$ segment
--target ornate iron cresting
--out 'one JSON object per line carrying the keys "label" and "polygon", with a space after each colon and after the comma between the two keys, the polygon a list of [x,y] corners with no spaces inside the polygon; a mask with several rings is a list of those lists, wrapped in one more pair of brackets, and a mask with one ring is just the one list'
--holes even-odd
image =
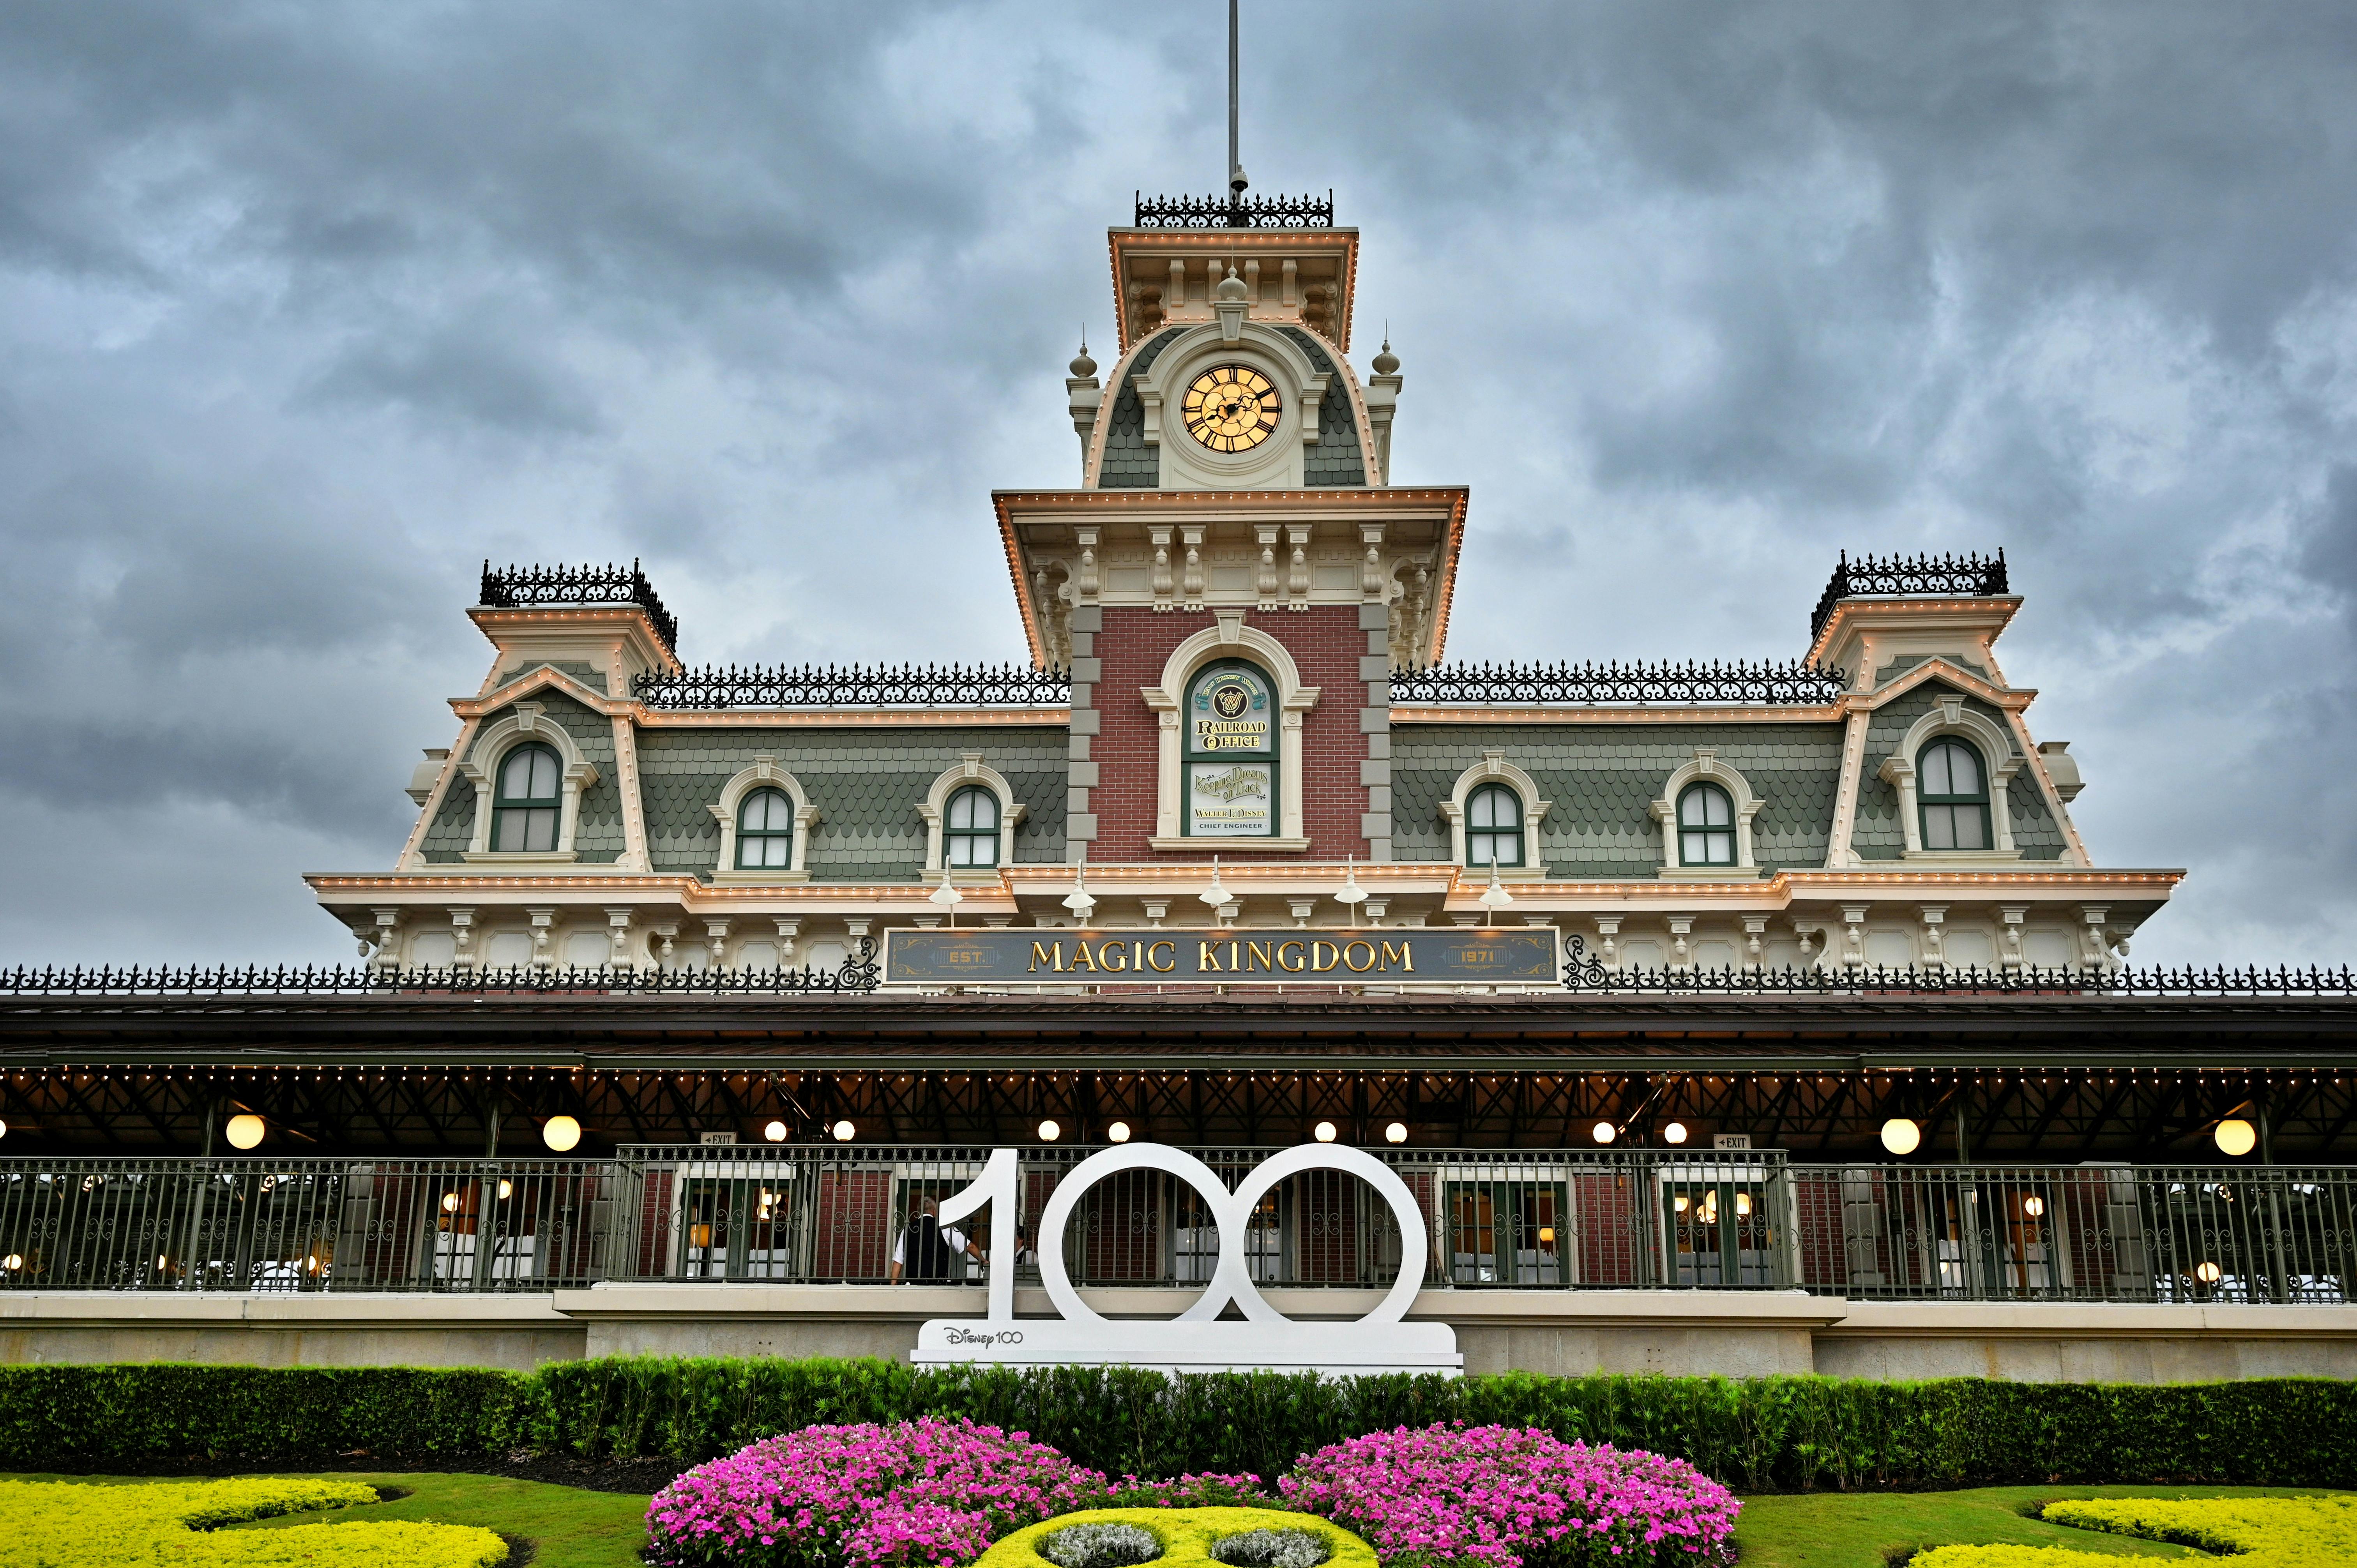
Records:
{"label": "ornate iron cresting", "polygon": [[1071,681],[1060,671],[1009,664],[1003,666],[802,667],[703,669],[673,675],[652,672],[636,677],[634,693],[651,707],[665,709],[718,709],[746,707],[888,707],[892,706],[1005,707],[1061,706],[1071,702]]}
{"label": "ornate iron cresting", "polygon": [[1326,198],[1270,196],[1159,197],[1148,199],[1136,193],[1135,227],[1142,228],[1189,229],[1239,228],[1312,229],[1333,227],[1334,198],[1330,188]]}
{"label": "ornate iron cresting", "polygon": [[1391,677],[1391,700],[1394,704],[1613,703],[1738,703],[1776,705],[1815,705],[1835,701],[1846,685],[1843,672],[1795,661],[1779,663],[1644,664],[1447,665],[1418,671],[1395,671]]}
{"label": "ornate iron cresting", "polygon": [[1996,596],[2009,593],[2007,569],[2001,548],[1992,558],[1973,554],[1878,558],[1865,555],[1853,564],[1844,553],[1811,618],[1811,640],[1820,633],[1837,602],[1846,597],[1877,596]]}
{"label": "ornate iron cresting", "polygon": [[635,560],[627,571],[618,566],[493,568],[488,559],[484,563],[479,603],[486,607],[514,608],[543,605],[636,604],[646,610],[665,647],[676,652],[677,627]]}
{"label": "ornate iron cresting", "polygon": [[1997,970],[1867,966],[1769,970],[1611,969],[1584,952],[1578,938],[1568,942],[1564,983],[1568,990],[1620,993],[1853,996],[1889,994],[1953,996],[2068,994],[2250,997],[2357,997],[2357,970],[2316,968],[2175,968],[2023,967]]}
{"label": "ornate iron cresting", "polygon": [[803,969],[707,971],[551,968],[393,970],[348,966],[172,968],[19,968],[0,972],[0,994],[25,996],[188,995],[593,994],[597,993],[797,995],[856,994],[876,992],[880,977],[877,943],[869,936],[839,967],[830,970]]}

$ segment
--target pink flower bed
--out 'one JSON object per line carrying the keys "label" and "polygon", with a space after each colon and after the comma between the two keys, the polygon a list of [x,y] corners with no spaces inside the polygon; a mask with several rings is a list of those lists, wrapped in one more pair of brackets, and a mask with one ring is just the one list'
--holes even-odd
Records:
{"label": "pink flower bed", "polygon": [[1050,1447],[993,1427],[926,1419],[890,1425],[815,1426],[766,1440],[681,1475],[651,1500],[647,1562],[667,1568],[948,1568],[973,1561],[996,1537],[1085,1504],[1106,1487],[1102,1474],[1082,1468]]}
{"label": "pink flower bed", "polygon": [[1460,1564],[1467,1568],[1586,1568],[1591,1564],[1717,1565],[1733,1563],[1732,1534],[1740,1506],[1728,1490],[1685,1463],[1648,1453],[1564,1442],[1541,1430],[1496,1427],[1402,1429],[1336,1444],[1306,1456],[1277,1486],[1287,1506],[1328,1518],[1368,1540],[1386,1568],[1407,1564]]}

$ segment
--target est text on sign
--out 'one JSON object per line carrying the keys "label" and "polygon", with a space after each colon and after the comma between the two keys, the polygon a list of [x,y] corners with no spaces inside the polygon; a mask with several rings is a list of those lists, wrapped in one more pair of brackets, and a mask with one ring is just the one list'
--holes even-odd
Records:
{"label": "est text on sign", "polygon": [[1280,984],[1553,984],[1561,982],[1556,932],[1551,928],[1481,929],[1297,929],[1174,928],[1147,929],[888,929],[886,934],[883,982],[888,984],[1152,985]]}

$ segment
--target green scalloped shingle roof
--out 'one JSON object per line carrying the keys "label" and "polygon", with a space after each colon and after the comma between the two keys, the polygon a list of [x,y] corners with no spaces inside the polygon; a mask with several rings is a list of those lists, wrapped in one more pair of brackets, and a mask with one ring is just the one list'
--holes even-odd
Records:
{"label": "green scalloped shingle roof", "polygon": [[1563,878],[1622,879],[1654,875],[1662,867],[1662,831],[1649,811],[1671,773],[1705,746],[1742,774],[1763,802],[1754,821],[1754,858],[1767,870],[1824,866],[1841,768],[1841,725],[1748,724],[1738,725],[1400,725],[1393,733],[1394,848],[1399,861],[1435,862],[1448,859],[1450,838],[1440,809],[1463,772],[1491,748],[1532,777],[1551,808],[1539,828],[1537,858]]}
{"label": "green scalloped shingle roof", "polygon": [[1328,392],[1320,400],[1319,442],[1304,449],[1304,484],[1309,488],[1363,487],[1367,482],[1353,407],[1343,379],[1317,337],[1304,328],[1282,326],[1279,329],[1306,352],[1316,369],[1330,377]]}
{"label": "green scalloped shingle roof", "polygon": [[1063,728],[993,728],[676,729],[641,730],[638,736],[639,769],[653,871],[710,875],[718,865],[719,825],[710,810],[729,779],[766,752],[798,779],[821,817],[811,832],[807,866],[814,881],[908,882],[922,875],[927,833],[919,810],[935,779],[973,751],[1005,777],[1027,813],[1016,831],[1016,862],[1056,865],[1063,860],[1067,734]]}
{"label": "green scalloped shingle roof", "polygon": [[1135,388],[1135,376],[1146,371],[1168,342],[1185,328],[1174,327],[1162,330],[1141,349],[1123,381],[1111,410],[1105,448],[1100,467],[1098,488],[1157,488],[1159,483],[1159,453],[1144,440],[1143,403]]}

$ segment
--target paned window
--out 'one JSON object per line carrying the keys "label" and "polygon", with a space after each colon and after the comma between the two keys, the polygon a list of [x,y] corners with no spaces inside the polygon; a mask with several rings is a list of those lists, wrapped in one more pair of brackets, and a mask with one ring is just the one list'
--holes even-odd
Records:
{"label": "paned window", "polygon": [[967,786],[957,790],[949,800],[944,820],[943,863],[953,869],[994,867],[998,864],[1000,808],[996,794],[984,786]]}
{"label": "paned window", "polygon": [[555,851],[558,840],[561,762],[555,750],[536,741],[509,750],[500,766],[494,797],[490,848],[497,853],[540,853]]}
{"label": "paned window", "polygon": [[749,792],[740,804],[737,822],[736,863],[738,869],[791,870],[791,865],[794,807],[783,790],[766,787]]}
{"label": "paned window", "polygon": [[1986,772],[1978,751],[1963,740],[1948,737],[1932,741],[1920,755],[1918,775],[1922,844],[1926,850],[1983,850],[1992,846],[1989,799]]}
{"label": "paned window", "polygon": [[1471,792],[1467,804],[1467,865],[1475,865],[1521,866],[1523,863],[1523,805],[1516,793],[1506,785],[1492,783],[1480,786]]}
{"label": "paned window", "polygon": [[1698,782],[1688,786],[1681,794],[1677,811],[1681,865],[1689,866],[1732,865],[1736,864],[1736,840],[1732,802],[1727,790],[1715,783]]}

